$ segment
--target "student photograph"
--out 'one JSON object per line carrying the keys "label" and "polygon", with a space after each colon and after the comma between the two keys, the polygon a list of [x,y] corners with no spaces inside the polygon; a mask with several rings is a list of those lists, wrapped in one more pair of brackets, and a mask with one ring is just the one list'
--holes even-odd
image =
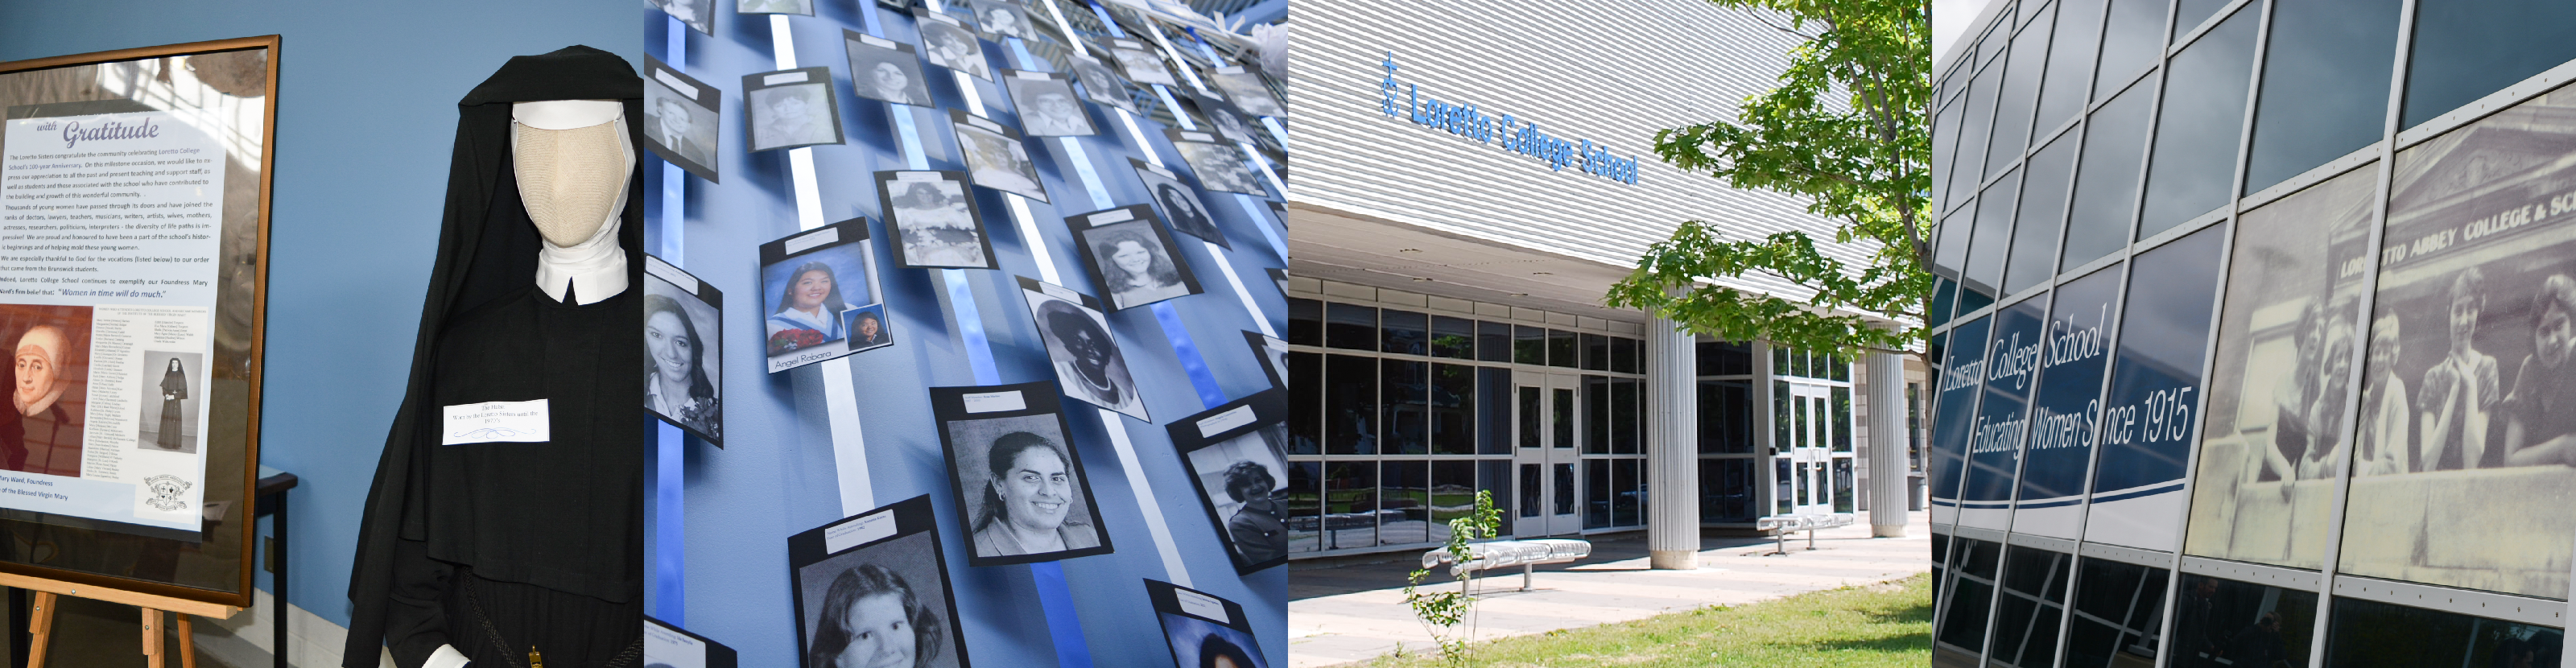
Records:
{"label": "student photograph", "polygon": [[997,38],[1011,37],[1029,40],[1036,38],[1026,15],[1020,8],[998,0],[972,0],[971,5],[982,31]]}
{"label": "student photograph", "polygon": [[1018,280],[1065,396],[1150,422],[1134,379],[1104,317],[1097,308],[1097,300],[1062,287],[1023,277]]}
{"label": "student photograph", "polygon": [[775,305],[765,320],[769,355],[776,355],[844,340],[850,334],[838,314],[847,309],[836,273],[830,264],[818,260],[809,261],[795,267],[775,298]]}
{"label": "student photograph", "polygon": [[825,84],[814,83],[761,88],[747,93],[753,131],[751,151],[760,151],[799,146],[840,143],[839,129]]}
{"label": "student photograph", "polygon": [[1018,133],[982,118],[969,115],[961,111],[952,111],[952,123],[969,171],[969,178],[975,185],[1020,195],[1042,202],[1049,200],[1039,180],[1034,163],[1030,159]]}
{"label": "student photograph", "polygon": [[862,98],[907,105],[930,106],[934,103],[927,89],[921,62],[911,45],[844,30],[845,44],[855,93]]}
{"label": "student photograph", "polygon": [[786,541],[802,667],[806,668],[958,668],[969,665],[968,652],[929,496],[918,496],[795,534]]}
{"label": "student photograph", "polygon": [[2576,467],[2576,369],[2568,363],[2576,354],[2576,279],[2562,272],[2546,276],[2532,300],[2531,311],[2537,314],[2531,331],[2532,351],[2517,364],[2512,387],[2498,405],[2500,441],[2509,465],[2522,466],[2560,464]]}
{"label": "student photograph", "polygon": [[1195,194],[1177,180],[1163,179],[1149,173],[1146,177],[1151,189],[1154,201],[1166,216],[1174,231],[1229,247],[1229,243],[1212,221],[1204,205]]}
{"label": "student photograph", "polygon": [[1123,46],[1111,48],[1112,55],[1121,65],[1127,79],[1139,84],[1173,86],[1178,85],[1177,81],[1158,56],[1141,45]]}
{"label": "student photograph", "polygon": [[1017,108],[1024,134],[1031,136],[1071,136],[1092,135],[1097,133],[1088,116],[1075,98],[1069,80],[1061,76],[1030,72],[1005,71],[1003,79]]}
{"label": "student photograph", "polygon": [[916,14],[923,17],[918,24],[926,58],[931,64],[956,71],[964,72],[974,77],[989,80],[993,78],[986,62],[978,40],[969,29],[938,19],[945,16]]}
{"label": "student photograph", "polygon": [[1206,593],[1147,578],[1144,583],[1175,665],[1181,668],[1268,668],[1241,605]]}
{"label": "student photograph", "polygon": [[[987,268],[992,266],[988,242],[962,183],[939,176],[940,172],[889,172],[880,174],[879,186],[887,199],[886,208],[898,241],[899,264],[906,267]],[[929,175],[933,177],[902,181],[898,175]]]}
{"label": "student photograph", "polygon": [[1229,550],[1238,573],[1249,573],[1286,563],[1291,533],[1286,524],[1292,512],[1286,497],[1290,477],[1287,456],[1287,392],[1279,390],[1265,390],[1166,424],[1166,429],[1196,487],[1210,521]]}
{"label": "student photograph", "polygon": [[1262,195],[1266,192],[1238,147],[1218,144],[1186,141],[1177,141],[1173,143],[1197,175],[1202,185],[1210,190]]}
{"label": "student photograph", "polygon": [[931,607],[938,599],[920,594],[909,581],[893,570],[871,562],[843,570],[833,578],[823,599],[818,629],[807,653],[807,666],[819,668],[924,668],[939,664],[946,635],[945,619]]}
{"label": "student photograph", "polygon": [[1139,112],[1133,100],[1128,95],[1127,82],[1105,63],[1086,54],[1078,54],[1073,60],[1072,72],[1083,87],[1087,99],[1093,102],[1108,105],[1134,113]]}
{"label": "student photograph", "polygon": [[1187,295],[1192,292],[1183,282],[1169,251],[1147,230],[1128,227],[1089,234],[1091,252],[1103,278],[1102,286],[1114,308],[1123,309]]}
{"label": "student photograph", "polygon": [[809,0],[737,0],[737,14],[791,14],[811,16],[813,11]]}
{"label": "student photograph", "polygon": [[1086,522],[1070,515],[1075,503],[1073,463],[1060,443],[1031,432],[1010,432],[993,440],[986,452],[988,478],[982,488],[981,513],[974,518],[973,540],[978,556],[1013,556],[1077,550],[1099,546],[1097,531]]}
{"label": "student photograph", "polygon": [[1042,381],[1015,385],[929,388],[961,519],[959,528],[970,548],[970,564],[980,566],[1047,561],[1112,552],[1109,536],[1099,523],[1099,511],[1079,456],[1069,439],[1056,383]]}
{"label": "student photograph", "polygon": [[720,403],[715,375],[709,372],[707,349],[714,347],[714,342],[701,337],[701,332],[714,332],[713,326],[702,328],[680,299],[650,291],[662,284],[648,278],[648,293],[645,298],[644,334],[647,357],[645,401],[649,409],[680,426],[712,441],[721,439]]}
{"label": "student photograph", "polygon": [[850,309],[843,314],[846,328],[849,332],[848,347],[854,351],[892,344],[892,337],[890,328],[885,321],[884,309],[882,303]]}
{"label": "student photograph", "polygon": [[2421,376],[2416,408],[2421,441],[2419,445],[2427,470],[2455,470],[2501,466],[2502,452],[2487,446],[2492,413],[2501,396],[2499,365],[2493,356],[2477,350],[2475,340],[2487,299],[2485,273],[2476,266],[2465,267],[2452,277],[2445,311],[2448,337],[2444,357]]}
{"label": "student photograph", "polygon": [[1254,116],[1287,117],[1286,109],[1271,93],[1259,74],[1243,70],[1243,72],[1218,72],[1213,78],[1215,85],[1238,107],[1247,114]]}

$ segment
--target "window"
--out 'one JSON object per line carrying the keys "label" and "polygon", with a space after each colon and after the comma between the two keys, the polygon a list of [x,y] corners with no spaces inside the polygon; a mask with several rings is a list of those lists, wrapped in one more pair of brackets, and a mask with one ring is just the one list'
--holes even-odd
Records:
{"label": "window", "polygon": [[1336,303],[1328,305],[1325,338],[1327,347],[1358,350],[1377,350],[1380,346],[1377,334],[1377,309],[1370,307]]}
{"label": "window", "polygon": [[2419,0],[2416,10],[2401,127],[2413,127],[2576,57],[2576,4],[2549,0]]}
{"label": "window", "polygon": [[2400,0],[2274,0],[2247,169],[2246,193],[2257,192],[2379,140],[2383,132],[2399,20]]}
{"label": "window", "polygon": [[1318,346],[1323,344],[1323,305],[1317,300],[1292,298],[1287,300],[1289,311],[1289,343],[1296,345]]}
{"label": "window", "polygon": [[1430,352],[1431,356],[1458,359],[1476,359],[1477,329],[1476,321],[1464,318],[1433,315],[1431,321]]}
{"label": "window", "polygon": [[2109,19],[2105,25],[2098,73],[2093,86],[2095,100],[2109,97],[2150,67],[2165,45],[2167,0],[2111,0]]}
{"label": "window", "polygon": [[2145,200],[2137,236],[2142,239],[2233,201],[2232,187],[2247,98],[2259,11],[2239,11],[2184,49],[2171,62],[2163,108],[2159,116]]}
{"label": "window", "polygon": [[[2091,86],[2091,71],[2100,42],[2102,19],[2107,0],[2058,0],[2048,62],[2035,119],[2037,131],[2043,133],[2059,128],[2081,111]],[[2033,143],[2045,139],[2035,133]]]}
{"label": "window", "polygon": [[1429,336],[1426,313],[1388,309],[1381,312],[1382,331],[1382,352],[1415,355],[1428,355]]}
{"label": "window", "polygon": [[2020,198],[2012,245],[2003,276],[2002,294],[2015,294],[2046,281],[2057,273],[2055,260],[2065,216],[2075,153],[2073,139],[2062,139],[2042,149],[2030,158]]}
{"label": "window", "polygon": [[[2129,228],[2136,200],[2139,172],[2144,155],[2144,137],[2154,89],[2152,82],[2131,88],[2097,109],[2089,119],[2066,233],[2067,237],[2058,270],[2063,273],[2117,250],[2129,241]],[[2133,3],[2140,0],[2120,0]]]}
{"label": "window", "polygon": [[2171,571],[2099,559],[2082,559],[2065,651],[2068,668],[2106,668],[2124,665],[2154,665],[2158,638],[2162,631],[2164,599]]}

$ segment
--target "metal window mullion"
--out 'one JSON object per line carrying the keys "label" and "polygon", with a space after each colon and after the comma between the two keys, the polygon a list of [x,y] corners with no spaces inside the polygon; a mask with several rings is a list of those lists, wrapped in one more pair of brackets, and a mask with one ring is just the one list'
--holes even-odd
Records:
{"label": "metal window mullion", "polygon": [[[2113,380],[2120,343],[2124,333],[2134,268],[2130,263],[2135,251],[2134,244],[2124,245],[2116,266],[2121,267],[2113,303],[2122,307],[2113,312],[2105,342],[2102,376],[2094,395],[2097,401],[2108,402],[2107,392]],[[2089,525],[2090,506],[2095,490],[2094,485],[2104,448],[2100,437],[2109,418],[2105,415],[2097,418],[2087,439],[2091,450],[2082,482],[2083,487],[2077,506],[2078,520],[2075,529],[2075,554],[2081,555]],[[2055,660],[2062,665],[2064,658],[2066,631],[2070,628],[2071,620],[2062,620]],[[2070,599],[2082,580],[2079,572],[2069,579]],[[2060,274],[2055,280],[2065,281],[2067,276],[2089,276],[2089,273],[2079,274]],[[2072,182],[2070,178],[2070,208],[2071,212]]]}
{"label": "metal window mullion", "polygon": [[[2010,548],[2014,525],[2013,519],[2018,513],[2018,504],[2021,499],[2022,477],[2026,471],[2028,435],[2032,427],[2028,418],[2034,413],[2033,398],[2026,394],[2024,400],[2024,422],[2021,432],[2016,436],[2014,469],[2011,481],[2012,488],[2009,494],[2005,526],[2003,530],[2006,539],[2001,542],[2006,548]],[[2043,326],[2038,344],[2045,345],[2054,313],[2054,296],[2056,276],[2052,276],[2046,294],[2050,298],[2048,304],[2042,306],[2041,322]],[[1993,650],[1994,636],[1997,631],[1993,623],[1993,615],[1999,615],[2001,598],[1997,598],[1990,615],[1987,629],[1988,639],[1984,644],[1985,661],[1990,661]],[[1989,342],[1984,359],[1991,360],[1995,357],[1994,343],[2001,341],[1997,327],[2002,308],[1999,304],[1995,310],[1997,321],[1989,323]],[[2031,394],[2038,391],[2037,383],[2043,372],[2037,368],[2023,371],[2027,377],[2023,381],[2028,384]],[[2035,294],[2012,305],[2017,306],[2031,299],[2037,299],[2040,295]],[[2017,197],[2015,219],[2018,223],[2018,201]],[[1961,499],[1961,513],[1963,516],[1965,499]],[[2010,566],[2011,560],[2007,556],[2005,564]],[[2028,642],[2026,630],[2024,644]],[[1990,362],[1986,368],[1992,369]],[[2061,614],[2061,627],[2064,618]],[[1993,375],[1988,373],[1988,379]]]}

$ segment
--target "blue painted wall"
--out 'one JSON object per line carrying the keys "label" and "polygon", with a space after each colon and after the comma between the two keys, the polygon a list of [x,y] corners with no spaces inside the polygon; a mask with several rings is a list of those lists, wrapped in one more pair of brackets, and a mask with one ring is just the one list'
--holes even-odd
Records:
{"label": "blue painted wall", "polygon": [[[744,666],[794,666],[797,661],[784,537],[845,517],[821,403],[819,365],[763,377],[757,287],[757,245],[798,231],[786,152],[745,153],[740,77],[776,69],[769,19],[736,15],[722,2],[712,35],[685,34],[688,74],[724,91],[720,186],[687,176],[682,266],[727,294],[726,449],[689,443],[686,484],[686,628],[738,649]],[[897,344],[852,357],[875,499],[853,505],[872,507],[927,493],[934,500],[971,657],[986,666],[1056,666],[1027,566],[971,568],[924,386],[976,385],[957,334],[956,309],[937,271],[893,268],[872,172],[905,168],[888,105],[852,95],[841,30],[866,31],[873,2],[816,2],[819,16],[788,18],[797,65],[830,67],[848,145],[812,149],[825,221],[869,216]],[[1286,568],[1237,576],[1163,427],[1204,409],[1169,338],[1146,308],[1111,313],[1112,328],[1142,387],[1154,422],[1126,421],[1138,457],[1196,588],[1242,603],[1271,666],[1286,665]],[[1062,561],[1097,667],[1162,666],[1172,662],[1146,596],[1143,578],[1167,579],[1130,482],[1095,411],[1067,401],[1077,447],[1117,553]],[[1096,295],[1062,216],[1149,201],[1127,158],[1142,156],[1111,113],[1087,107],[1104,134],[1078,140],[1112,201],[1096,207],[1082,186],[1072,157],[1053,140],[1027,142],[1052,203],[1030,201],[1030,210],[1067,287]],[[968,270],[976,307],[1004,384],[1054,378],[1012,276],[1039,276],[1030,244],[1013,226],[1001,195],[978,187],[975,192],[1003,270]],[[1226,398],[1239,398],[1271,386],[1240,332],[1259,329],[1202,244],[1175,234],[1205,293],[1172,301]],[[1283,234],[1260,201],[1257,217],[1232,193],[1202,193],[1233,249],[1225,251],[1260,311],[1284,332],[1285,300],[1263,269],[1286,266],[1261,229]],[[967,108],[955,76],[930,66],[930,86],[941,116],[918,125],[932,169],[963,170],[945,110]],[[1017,127],[1006,91],[981,80],[974,83],[991,119]],[[648,51],[666,61],[667,18],[644,6]],[[887,38],[917,44],[911,17],[882,12],[875,18]],[[1164,162],[1185,175],[1190,171],[1153,122],[1138,123]],[[985,42],[992,67],[1053,71],[1043,60],[1017,65],[1008,49]]]}
{"label": "blue painted wall", "polygon": [[[360,514],[385,435],[402,392],[439,225],[459,99],[513,55],[536,54],[579,43],[622,54],[642,53],[642,35],[631,13],[636,0],[446,0],[438,2],[356,2],[313,0],[226,0],[214,1],[94,0],[78,3],[0,0],[0,61],[269,34],[282,35],[269,275],[269,328],[262,429],[264,463],[300,475],[303,484],[290,495],[293,526],[291,602],[343,626],[349,619],[347,588]],[[272,586],[264,571],[257,584]]]}

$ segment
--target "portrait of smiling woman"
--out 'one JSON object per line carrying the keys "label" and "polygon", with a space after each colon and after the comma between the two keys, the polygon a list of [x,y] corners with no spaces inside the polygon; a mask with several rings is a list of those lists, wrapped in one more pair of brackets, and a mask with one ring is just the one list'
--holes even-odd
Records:
{"label": "portrait of smiling woman", "polygon": [[1101,281],[1101,289],[1109,295],[1112,309],[1123,309],[1187,295],[1193,292],[1184,282],[1168,248],[1141,221],[1097,228],[1086,235]]}
{"label": "portrait of smiling woman", "polygon": [[987,455],[987,470],[992,473],[983,491],[982,513],[976,518],[973,535],[977,556],[1002,556],[1040,554],[1098,547],[1097,533],[1090,525],[1072,517],[1074,477],[1073,464],[1060,445],[1043,436],[1027,432],[1012,432],[995,439]]}
{"label": "portrait of smiling woman", "polygon": [[935,591],[926,597],[896,571],[871,563],[843,570],[831,583],[823,601],[819,627],[808,652],[806,665],[812,668],[927,668],[939,664],[945,637],[945,621],[927,604],[936,602]]}
{"label": "portrait of smiling woman", "polygon": [[765,320],[769,355],[776,355],[844,339],[849,334],[840,314],[849,307],[843,298],[835,272],[829,264],[819,261],[809,261],[798,266],[777,299],[777,305]]}
{"label": "portrait of smiling woman", "polygon": [[[679,300],[670,296],[647,293],[645,300],[644,338],[647,358],[645,401],[648,409],[712,442],[721,439],[720,404],[714,376],[707,371],[707,350],[714,343],[700,336],[701,329]],[[662,283],[654,282],[648,289],[662,287]]]}

